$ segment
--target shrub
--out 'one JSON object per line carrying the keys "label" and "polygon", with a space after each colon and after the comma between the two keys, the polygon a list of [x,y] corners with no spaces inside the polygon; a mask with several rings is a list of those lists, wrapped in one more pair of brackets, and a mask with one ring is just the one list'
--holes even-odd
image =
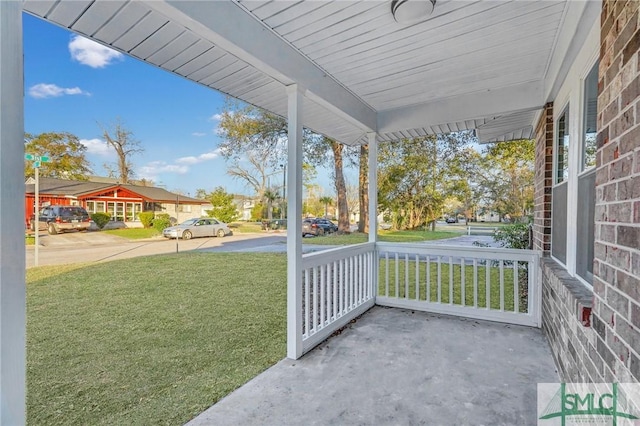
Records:
{"label": "shrub", "polygon": [[111,217],[109,213],[99,212],[91,214],[91,218],[96,225],[99,229],[103,229],[109,222]]}
{"label": "shrub", "polygon": [[153,219],[152,224],[153,228],[154,228],[161,233],[166,228],[170,226],[171,226],[171,220],[169,215],[165,213],[161,213],[163,214],[159,214]]}
{"label": "shrub", "polygon": [[530,246],[530,227],[529,223],[517,223],[505,226],[496,230],[493,239],[503,247],[517,249],[528,249]]}
{"label": "shrub", "polygon": [[138,213],[138,217],[142,224],[144,228],[148,228],[152,227],[153,220],[155,215],[153,211],[145,211]]}

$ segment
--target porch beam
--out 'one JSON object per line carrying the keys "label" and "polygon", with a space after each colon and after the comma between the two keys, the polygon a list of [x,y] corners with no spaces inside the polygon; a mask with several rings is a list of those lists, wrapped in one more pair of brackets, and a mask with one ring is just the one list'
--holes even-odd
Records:
{"label": "porch beam", "polygon": [[346,89],[323,70],[278,36],[267,26],[252,15],[236,2],[228,1],[194,1],[173,0],[165,2],[148,2],[151,6],[163,12],[226,51],[262,71],[285,85],[301,83],[314,99],[365,131],[375,130],[376,122],[376,111],[354,94]]}
{"label": "porch beam", "polygon": [[20,425],[26,423],[25,406],[26,336],[25,262],[24,179],[24,137],[22,7],[22,1],[0,1],[0,210],[3,214],[0,220],[0,425]]}
{"label": "porch beam", "polygon": [[369,220],[369,234],[368,241],[372,243],[376,243],[378,238],[377,237],[378,224],[377,223],[377,207],[378,203],[377,198],[377,146],[376,133],[367,133],[369,149],[368,154],[368,179],[369,183],[368,188],[368,198],[369,204],[368,208]]}
{"label": "porch beam", "polygon": [[298,359],[303,355],[302,329],[302,195],[302,137],[303,91],[296,83],[287,87],[288,105],[288,167],[287,186],[289,190],[287,196],[287,216],[288,220],[287,231],[287,358]]}
{"label": "porch beam", "polygon": [[382,134],[410,129],[416,129],[448,123],[461,122],[487,117],[494,117],[529,110],[542,109],[544,105],[543,82],[531,82],[472,94],[441,99],[419,105],[415,105],[382,111],[378,115],[378,133]]}

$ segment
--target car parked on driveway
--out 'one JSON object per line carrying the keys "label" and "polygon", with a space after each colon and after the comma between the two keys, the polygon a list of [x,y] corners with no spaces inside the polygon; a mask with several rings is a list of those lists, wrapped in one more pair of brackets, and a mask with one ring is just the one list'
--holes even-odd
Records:
{"label": "car parked on driveway", "polygon": [[71,230],[87,231],[91,225],[91,219],[87,211],[83,208],[79,206],[59,205],[44,206],[39,213],[37,221],[33,215],[30,221],[30,228],[34,232],[37,224],[39,230],[45,229],[52,235]]}
{"label": "car parked on driveway", "polygon": [[167,238],[181,238],[186,240],[197,237],[211,237],[215,236],[220,237],[224,237],[228,235],[232,235],[232,232],[226,224],[214,218],[192,218],[178,225],[165,228],[163,231],[163,236]]}
{"label": "car parked on driveway", "polygon": [[331,221],[327,219],[317,218],[308,218],[303,220],[302,227],[302,235],[303,237],[307,235],[320,236],[337,232],[338,226]]}

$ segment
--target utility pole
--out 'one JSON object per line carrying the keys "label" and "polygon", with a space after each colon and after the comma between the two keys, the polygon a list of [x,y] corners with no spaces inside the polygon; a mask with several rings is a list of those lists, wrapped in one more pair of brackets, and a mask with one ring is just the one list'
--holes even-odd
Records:
{"label": "utility pole", "polygon": [[39,219],[39,169],[42,163],[50,162],[49,157],[29,154],[25,154],[25,160],[33,161],[33,167],[35,171],[35,198],[34,202],[35,206],[35,213],[34,217],[35,223],[34,227],[35,231],[35,238],[34,261],[34,266],[38,266],[39,262],[39,227],[40,223]]}

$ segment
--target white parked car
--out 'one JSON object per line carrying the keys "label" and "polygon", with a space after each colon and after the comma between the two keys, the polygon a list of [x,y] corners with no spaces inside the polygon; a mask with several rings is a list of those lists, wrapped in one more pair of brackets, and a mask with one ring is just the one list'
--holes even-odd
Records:
{"label": "white parked car", "polygon": [[163,236],[167,238],[181,238],[186,240],[197,237],[210,237],[215,236],[220,237],[224,237],[228,235],[232,235],[232,232],[226,224],[214,218],[192,218],[178,225],[166,228],[163,231]]}

